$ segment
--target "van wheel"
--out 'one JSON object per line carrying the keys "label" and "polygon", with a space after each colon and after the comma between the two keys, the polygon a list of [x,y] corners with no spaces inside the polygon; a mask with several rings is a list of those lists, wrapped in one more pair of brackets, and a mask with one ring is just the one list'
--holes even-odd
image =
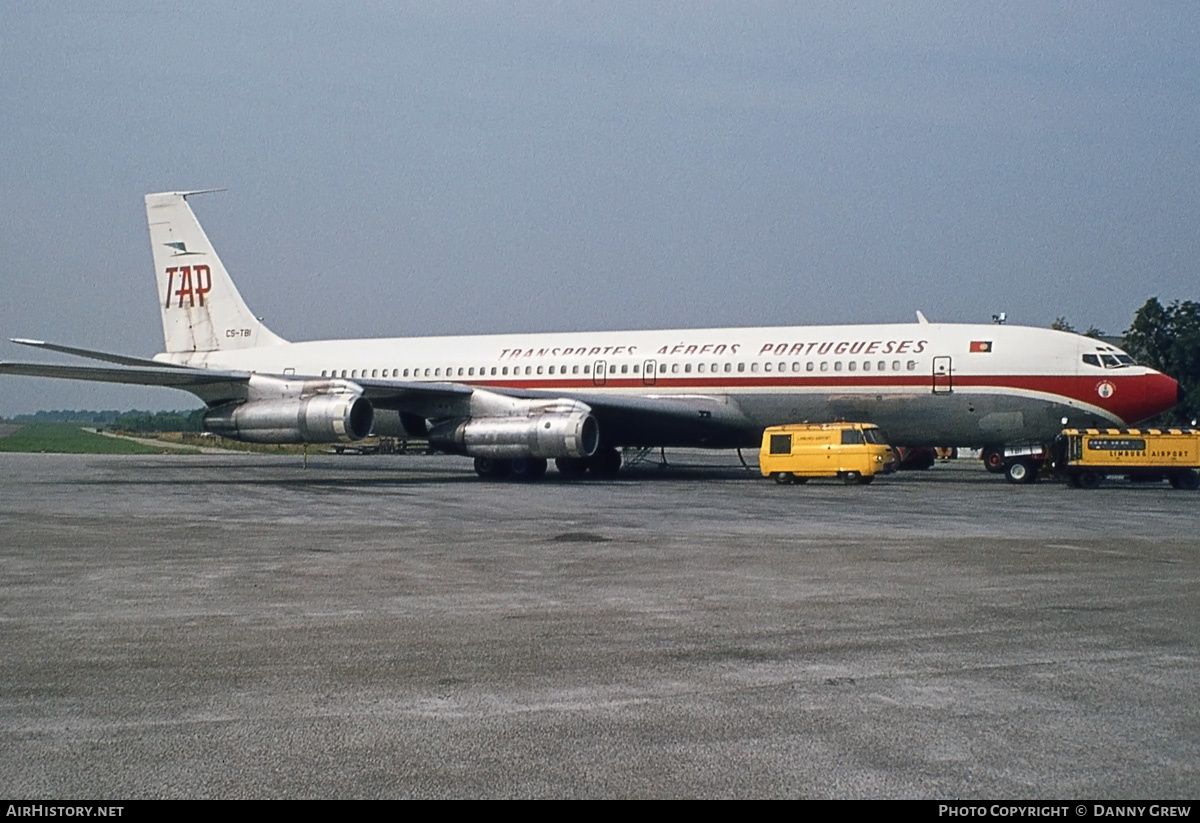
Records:
{"label": "van wheel", "polygon": [[861,482],[862,473],[855,471],[847,471],[842,474],[842,480],[844,484],[849,485],[857,484]]}
{"label": "van wheel", "polygon": [[793,482],[790,473],[781,471],[773,474],[773,478],[776,484],[781,485],[787,485]]}
{"label": "van wheel", "polygon": [[1171,474],[1169,478],[1170,483],[1173,488],[1192,490],[1200,488],[1200,475],[1194,470],[1186,470]]}
{"label": "van wheel", "polygon": [[1100,484],[1102,479],[1102,475],[1094,471],[1087,470],[1079,473],[1077,477],[1078,488],[1086,489],[1096,489]]}

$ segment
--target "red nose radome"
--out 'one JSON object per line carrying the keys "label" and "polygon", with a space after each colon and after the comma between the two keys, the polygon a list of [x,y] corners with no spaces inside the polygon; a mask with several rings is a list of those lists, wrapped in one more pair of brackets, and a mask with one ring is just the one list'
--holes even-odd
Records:
{"label": "red nose radome", "polygon": [[1120,390],[1116,391],[1105,405],[1108,409],[1116,413],[1128,424],[1133,424],[1147,419],[1173,408],[1180,400],[1180,387],[1176,380],[1156,371],[1149,371],[1144,375],[1119,381]]}

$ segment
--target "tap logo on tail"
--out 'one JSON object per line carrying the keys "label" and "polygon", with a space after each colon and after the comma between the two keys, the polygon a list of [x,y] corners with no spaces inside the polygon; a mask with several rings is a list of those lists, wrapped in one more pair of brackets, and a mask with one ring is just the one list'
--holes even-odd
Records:
{"label": "tap logo on tail", "polygon": [[166,268],[168,279],[164,308],[172,308],[172,299],[176,299],[175,308],[184,308],[187,300],[186,308],[205,305],[205,297],[211,290],[211,275],[209,266],[205,265]]}

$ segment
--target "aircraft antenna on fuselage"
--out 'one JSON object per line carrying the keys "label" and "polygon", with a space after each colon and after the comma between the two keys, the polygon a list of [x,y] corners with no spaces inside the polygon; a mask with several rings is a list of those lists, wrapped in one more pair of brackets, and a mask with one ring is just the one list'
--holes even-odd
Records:
{"label": "aircraft antenna on fuselage", "polygon": [[929,324],[929,322],[921,310],[917,310],[916,313],[917,320],[919,324]]}

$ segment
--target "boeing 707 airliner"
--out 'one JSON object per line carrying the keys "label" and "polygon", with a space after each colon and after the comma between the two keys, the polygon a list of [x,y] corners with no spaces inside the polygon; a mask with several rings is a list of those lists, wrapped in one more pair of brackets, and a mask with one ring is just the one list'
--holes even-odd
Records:
{"label": "boeing 707 airliner", "polygon": [[793,422],[870,421],[885,429],[893,445],[951,444],[989,448],[1049,442],[1063,427],[1125,426],[1161,413],[1178,402],[1178,383],[1106,343],[1074,334],[1032,327],[928,323],[865,325],[580,332],[287,342],[267,328],[248,308],[186,201],[194,192],[150,193],[145,199],[166,350],[148,359],[31,340],[13,342],[107,362],[103,367],[0,362],[0,373],[171,387],[191,392],[206,404],[205,429],[238,440],[274,443],[338,443],[358,440],[372,433],[424,436],[434,448],[475,458],[479,475],[538,478],[552,458],[561,473],[609,475],[620,469],[622,447],[690,446],[728,448],[757,445],[764,427]]}

